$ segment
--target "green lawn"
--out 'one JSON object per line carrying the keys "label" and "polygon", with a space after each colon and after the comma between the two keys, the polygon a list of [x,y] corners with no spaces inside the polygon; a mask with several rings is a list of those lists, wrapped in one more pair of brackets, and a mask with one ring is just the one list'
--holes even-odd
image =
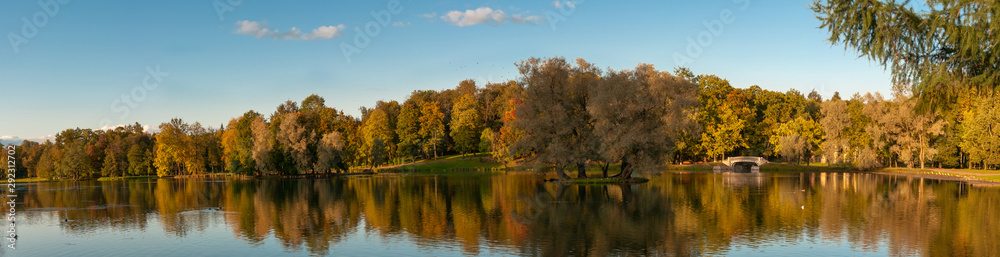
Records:
{"label": "green lawn", "polygon": [[707,171],[710,172],[713,170],[712,166],[718,166],[722,165],[698,164],[690,164],[688,165],[669,165],[666,169],[670,171],[684,171],[703,172]]}
{"label": "green lawn", "polygon": [[[935,175],[948,176],[973,180],[1000,182],[1000,175],[971,175],[951,173],[945,170],[932,170],[912,168],[884,168],[878,171],[880,171],[909,174],[922,174]],[[1000,171],[992,170],[959,169],[958,171],[981,174],[995,174],[1000,173]]]}
{"label": "green lawn", "polygon": [[[45,178],[22,178],[20,179],[15,179],[16,184],[17,183],[30,182],[41,182],[50,181],[49,179]],[[52,180],[55,181],[61,181],[59,180]]]}
{"label": "green lawn", "polygon": [[811,165],[807,166],[803,165],[788,164],[782,163],[769,163],[760,167],[760,172],[772,172],[776,173],[789,172],[832,172],[853,171],[853,169],[844,167],[833,167],[826,165]]}
{"label": "green lawn", "polygon": [[418,162],[416,164],[399,167],[396,169],[405,170],[443,170],[466,169],[485,169],[502,168],[501,165],[492,161],[484,154],[470,155],[457,155],[442,157],[437,160],[441,162],[432,162],[435,160],[429,160]]}
{"label": "green lawn", "polygon": [[154,175],[150,175],[148,176],[134,176],[114,177],[102,177],[97,179],[97,181],[107,181],[122,180],[139,179],[154,178],[158,178],[158,177]]}
{"label": "green lawn", "polygon": [[981,174],[1000,174],[1000,170],[992,170],[972,169],[951,169],[949,170],[954,170],[964,172],[974,173]]}

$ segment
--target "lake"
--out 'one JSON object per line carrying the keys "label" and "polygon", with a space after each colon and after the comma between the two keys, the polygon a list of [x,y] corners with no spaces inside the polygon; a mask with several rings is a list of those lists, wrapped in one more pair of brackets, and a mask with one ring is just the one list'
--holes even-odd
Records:
{"label": "lake", "polygon": [[541,181],[545,175],[522,173],[474,173],[447,175],[393,174],[316,179],[269,179],[247,180],[167,179],[107,181],[20,183],[16,225],[19,235],[15,251],[3,246],[4,256],[327,256],[616,256],[709,255],[772,256],[778,255],[853,256],[919,255],[932,256],[1000,256],[1000,189],[976,187],[959,182],[859,173],[723,174],[665,174],[651,176],[651,182],[634,185],[566,185]]}

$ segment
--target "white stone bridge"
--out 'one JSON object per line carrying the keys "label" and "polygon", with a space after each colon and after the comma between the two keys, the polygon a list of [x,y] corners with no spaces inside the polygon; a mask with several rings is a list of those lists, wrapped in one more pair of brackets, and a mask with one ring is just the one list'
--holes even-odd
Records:
{"label": "white stone bridge", "polygon": [[722,161],[722,163],[727,165],[726,167],[720,166],[714,166],[712,171],[719,172],[723,172],[727,171],[734,172],[744,172],[759,173],[759,167],[769,162],[764,157],[740,156],[736,157],[729,157]]}

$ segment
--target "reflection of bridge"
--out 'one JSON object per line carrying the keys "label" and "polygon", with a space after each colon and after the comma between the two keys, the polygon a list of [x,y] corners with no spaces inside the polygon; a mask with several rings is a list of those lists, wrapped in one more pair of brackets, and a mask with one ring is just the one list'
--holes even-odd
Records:
{"label": "reflection of bridge", "polygon": [[766,159],[762,157],[742,156],[736,157],[730,157],[721,162],[726,165],[725,167],[721,166],[713,166],[713,171],[718,172],[730,171],[733,172],[744,172],[758,173],[760,166],[769,163]]}

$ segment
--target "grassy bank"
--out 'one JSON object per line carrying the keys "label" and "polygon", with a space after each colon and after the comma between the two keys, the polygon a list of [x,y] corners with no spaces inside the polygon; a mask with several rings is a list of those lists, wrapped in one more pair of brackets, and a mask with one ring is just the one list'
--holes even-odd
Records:
{"label": "grassy bank", "polygon": [[908,168],[884,168],[876,171],[877,172],[888,174],[897,174],[924,177],[939,178],[943,177],[947,178],[951,178],[955,180],[970,181],[976,181],[1000,183],[1000,171],[992,170],[981,170],[959,169],[930,169]]}
{"label": "grassy bank", "polygon": [[157,176],[153,175],[150,175],[146,176],[133,176],[113,177],[102,177],[97,179],[97,181],[107,181],[124,180],[143,179],[158,178]]}
{"label": "grassy bank", "polygon": [[855,169],[847,167],[830,166],[823,164],[799,165],[792,164],[778,163],[769,163],[760,167],[760,172],[777,173],[785,173],[808,172],[835,172],[856,171]]}
{"label": "grassy bank", "polygon": [[724,164],[718,163],[713,163],[707,164],[701,163],[703,164],[696,164],[674,165],[670,165],[665,168],[669,171],[692,172],[713,172],[713,166],[720,166]]}
{"label": "grassy bank", "polygon": [[69,179],[58,179],[38,178],[21,178],[19,179],[15,179],[15,183],[37,182],[59,181],[72,181]]}
{"label": "grassy bank", "polygon": [[[816,163],[808,165],[801,165],[781,163],[769,163],[760,167],[760,172],[771,173],[786,173],[809,172],[834,172],[853,171],[850,168],[830,166],[823,164]],[[724,164],[717,162],[712,163],[693,164],[681,165],[671,165],[666,168],[666,170],[676,172],[713,172],[713,166],[724,166]]]}

